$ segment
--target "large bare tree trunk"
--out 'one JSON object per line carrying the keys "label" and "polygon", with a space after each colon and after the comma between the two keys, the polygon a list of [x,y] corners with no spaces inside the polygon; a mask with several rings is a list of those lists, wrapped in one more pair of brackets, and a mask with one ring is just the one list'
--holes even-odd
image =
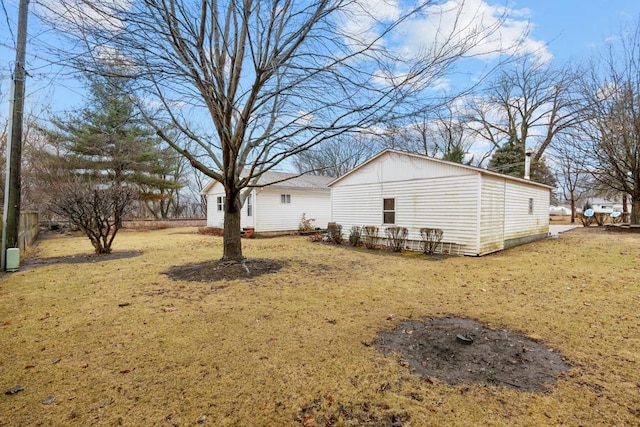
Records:
{"label": "large bare tree trunk", "polygon": [[240,219],[241,209],[239,198],[237,193],[230,193],[228,189],[225,207],[223,241],[223,255],[222,260],[232,260],[239,261],[243,259],[241,239],[241,223]]}
{"label": "large bare tree trunk", "polygon": [[635,196],[634,195],[632,202],[632,208],[630,216],[630,223],[635,225],[640,224],[640,194]]}

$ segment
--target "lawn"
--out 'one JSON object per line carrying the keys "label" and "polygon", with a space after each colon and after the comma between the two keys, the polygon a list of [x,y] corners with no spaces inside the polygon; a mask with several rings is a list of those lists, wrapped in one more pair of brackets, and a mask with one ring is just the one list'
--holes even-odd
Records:
{"label": "lawn", "polygon": [[[0,284],[0,426],[116,425],[309,426],[345,425],[396,426],[636,426],[640,424],[640,235],[611,234],[594,228],[573,230],[556,239],[549,239],[481,258],[453,257],[442,259],[359,250],[312,242],[303,236],[244,240],[244,255],[286,262],[281,271],[250,279],[211,283],[174,281],[162,273],[174,266],[220,258],[223,244],[219,237],[200,235],[193,228],[121,233],[114,242],[115,251],[142,251],[140,256],[87,263],[53,263],[2,276]],[[448,317],[474,318],[492,329],[518,331],[560,353],[571,366],[542,392],[526,392],[510,387],[464,384],[453,386],[414,374],[398,355],[386,356],[371,344],[381,331],[390,331],[404,321]],[[92,253],[87,238],[65,236],[40,241],[33,254],[43,258]],[[20,385],[24,390],[10,395],[3,392]]]}

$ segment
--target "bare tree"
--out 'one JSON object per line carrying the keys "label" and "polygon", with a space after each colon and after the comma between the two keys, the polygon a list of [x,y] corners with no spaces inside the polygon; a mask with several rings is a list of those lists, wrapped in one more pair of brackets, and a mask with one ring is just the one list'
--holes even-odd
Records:
{"label": "bare tree", "polygon": [[592,186],[591,176],[588,171],[587,162],[585,155],[584,150],[580,148],[581,142],[577,133],[564,136],[557,144],[554,144],[554,158],[556,166],[559,170],[561,178],[560,183],[562,190],[564,199],[570,204],[571,214],[571,223],[575,223],[576,212],[576,208],[584,199],[589,193]]}
{"label": "bare tree", "polygon": [[515,67],[502,71],[494,81],[487,87],[485,96],[473,98],[469,106],[470,112],[469,120],[472,128],[478,136],[489,142],[493,150],[500,148],[506,144],[534,149],[532,163],[539,162],[546,150],[558,136],[576,127],[583,118],[582,101],[576,94],[576,72],[570,68],[554,69],[547,64],[535,62],[530,57],[526,57],[516,63]]}
{"label": "bare tree", "polygon": [[591,174],[599,183],[614,191],[630,197],[632,206],[630,220],[632,224],[640,224],[640,21],[632,28],[628,29],[616,43],[611,45],[600,66],[593,65],[592,72],[583,78],[583,89],[588,101],[588,118],[582,129],[586,136],[582,148],[587,157]]}
{"label": "bare tree", "polygon": [[294,160],[297,170],[301,173],[308,173],[325,176],[338,177],[344,174],[366,160],[377,152],[380,147],[374,135],[364,134],[351,134],[333,138],[299,154]]}
{"label": "bare tree", "polygon": [[[370,8],[369,3],[356,0],[273,1],[153,0],[122,2],[91,0],[62,0],[47,12],[52,23],[87,46],[87,54],[75,56],[81,67],[99,72],[105,61],[117,62],[137,79],[144,97],[135,99],[161,137],[205,175],[223,184],[226,193],[223,259],[243,259],[240,237],[240,210],[250,190],[262,174],[289,158],[328,140],[368,126],[391,114],[399,115],[399,107],[409,105],[421,90],[432,85],[460,59],[478,55],[480,47],[500,30],[503,18],[486,25],[480,17],[469,24],[461,16],[469,11],[461,1],[451,25],[439,27],[434,42],[413,55],[391,49],[385,38],[410,17],[425,13],[444,13],[434,0],[425,0],[409,11],[389,15]],[[199,148],[193,151],[161,130],[169,124],[177,129]],[[191,125],[196,119],[209,125],[198,129]],[[86,14],[78,20],[78,4]],[[154,112],[148,108],[154,104],[161,106]]]}
{"label": "bare tree", "polygon": [[133,200],[136,196],[132,190],[126,186],[110,181],[97,182],[73,176],[65,176],[51,182],[50,190],[52,194],[50,209],[57,214],[67,219],[87,235],[93,246],[96,254],[100,255],[111,253],[111,247],[125,215],[132,205]]}

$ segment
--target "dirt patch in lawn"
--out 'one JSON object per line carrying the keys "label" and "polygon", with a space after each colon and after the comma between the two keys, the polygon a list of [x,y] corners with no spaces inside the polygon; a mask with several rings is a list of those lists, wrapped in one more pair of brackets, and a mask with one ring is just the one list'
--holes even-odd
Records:
{"label": "dirt patch in lawn", "polygon": [[60,257],[38,258],[36,257],[27,259],[22,262],[20,269],[24,270],[37,267],[55,264],[75,264],[92,263],[130,258],[142,255],[142,251],[115,251],[108,254],[103,254],[99,255],[95,254],[80,254]]}
{"label": "dirt patch in lawn", "polygon": [[242,261],[226,261],[222,260],[208,261],[171,267],[171,269],[164,273],[173,280],[203,282],[229,281],[230,280],[254,278],[262,275],[277,272],[287,264],[283,262],[265,259],[246,259]]}
{"label": "dirt patch in lawn", "polygon": [[527,337],[520,333],[504,329],[493,330],[474,320],[464,318],[448,317],[403,322],[394,330],[380,333],[373,345],[387,355],[400,354],[400,364],[435,384],[442,382],[453,385],[470,383],[511,387],[524,391],[540,392],[547,391],[551,382],[561,373],[570,368],[557,351]]}

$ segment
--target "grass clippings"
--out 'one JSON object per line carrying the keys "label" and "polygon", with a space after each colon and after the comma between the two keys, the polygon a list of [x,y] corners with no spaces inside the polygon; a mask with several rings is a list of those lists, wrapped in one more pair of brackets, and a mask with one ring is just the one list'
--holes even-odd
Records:
{"label": "grass clippings", "polygon": [[[633,426],[640,424],[640,236],[608,233],[592,228],[574,230],[556,239],[543,240],[483,258],[449,257],[436,263],[409,256],[382,257],[341,247],[311,243],[304,237],[243,240],[245,256],[287,263],[278,273],[220,283],[174,280],[163,274],[171,267],[216,260],[222,256],[222,239],[198,234],[195,228],[122,233],[116,241],[115,251],[143,251],[142,255],[125,259],[76,264],[51,264],[3,275],[0,284],[0,392],[21,385],[22,392],[0,396],[0,425],[62,425],[361,426],[501,426],[580,425]],[[550,383],[545,394],[506,386],[465,383],[450,385],[435,374],[418,376],[397,352],[387,356],[372,345],[381,332],[395,330],[402,322],[449,317],[475,319],[491,330],[519,331],[528,339],[544,344],[571,362],[570,369]],[[41,241],[34,253],[39,258],[61,257],[93,252],[87,238],[61,237]]]}

